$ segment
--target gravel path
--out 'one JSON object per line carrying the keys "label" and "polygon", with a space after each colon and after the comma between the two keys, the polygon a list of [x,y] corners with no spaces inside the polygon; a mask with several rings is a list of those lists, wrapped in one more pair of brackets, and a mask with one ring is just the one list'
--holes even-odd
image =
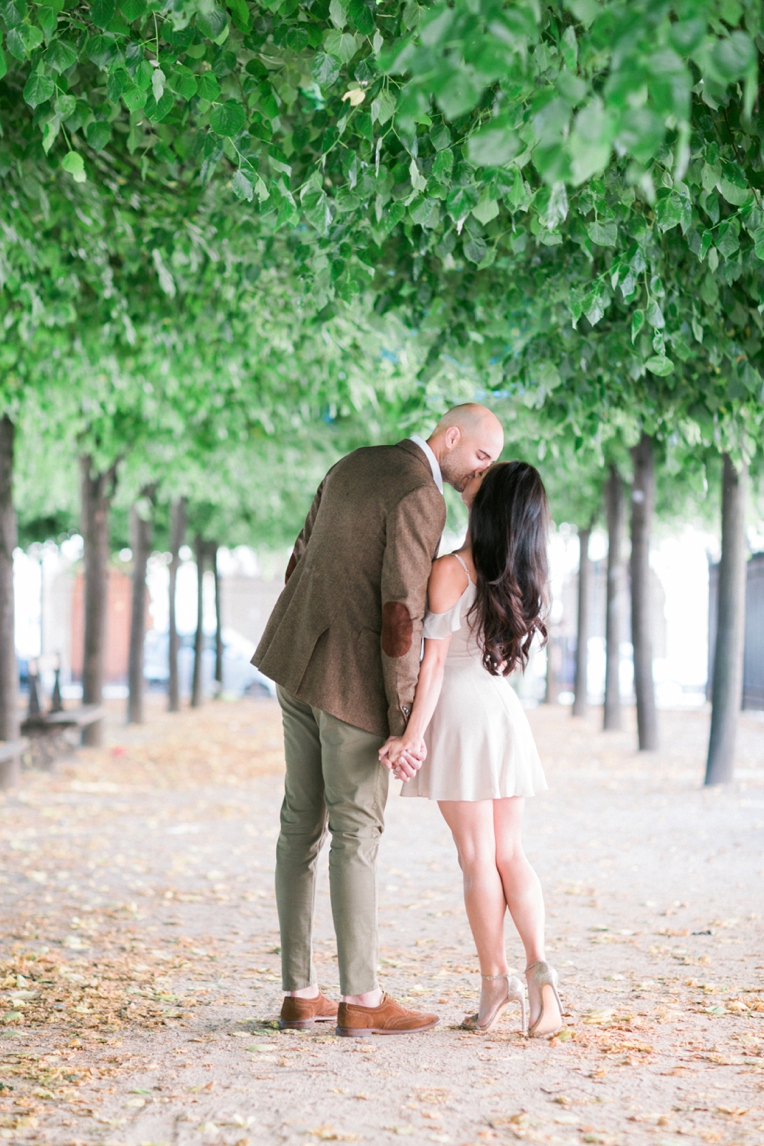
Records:
{"label": "gravel path", "polygon": [[[272,867],[281,784],[280,721],[274,702],[245,700],[170,717],[152,702],[148,726],[128,730],[114,718],[105,750],[82,750],[52,773],[26,773],[21,788],[0,798],[0,1019],[0,1138],[14,1142],[120,1146],[301,1146],[323,1140],[392,1143],[398,1137],[463,1146],[489,1142],[666,1146],[670,1143],[762,1144],[764,1135],[764,721],[746,713],[740,737],[738,784],[727,790],[700,789],[707,718],[703,713],[663,713],[664,752],[638,757],[631,732],[605,735],[561,709],[530,712],[551,791],[529,804],[526,843],[547,895],[550,956],[560,971],[567,1027],[551,1044],[522,1040],[514,1012],[488,1037],[461,1032],[457,1023],[476,1006],[477,966],[463,910],[453,844],[434,804],[391,798],[381,864],[381,983],[399,998],[441,1013],[441,1027],[419,1038],[340,1040],[328,1033],[279,1033],[273,1022],[281,1002]],[[321,985],[336,994],[337,975],[325,877],[317,911]],[[519,942],[508,932],[510,961],[522,968]]]}

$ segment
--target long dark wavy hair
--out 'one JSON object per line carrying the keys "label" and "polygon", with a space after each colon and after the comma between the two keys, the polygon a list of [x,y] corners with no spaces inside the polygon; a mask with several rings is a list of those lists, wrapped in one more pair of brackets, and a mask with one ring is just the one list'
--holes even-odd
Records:
{"label": "long dark wavy hair", "polygon": [[547,636],[546,624],[548,568],[547,545],[549,514],[545,489],[538,471],[532,466],[520,461],[497,463],[487,471],[472,505],[469,524],[473,559],[477,575],[477,596],[470,612],[472,627],[482,648],[484,667],[493,675],[509,675],[517,668],[526,669],[533,638],[537,633],[545,644]]}

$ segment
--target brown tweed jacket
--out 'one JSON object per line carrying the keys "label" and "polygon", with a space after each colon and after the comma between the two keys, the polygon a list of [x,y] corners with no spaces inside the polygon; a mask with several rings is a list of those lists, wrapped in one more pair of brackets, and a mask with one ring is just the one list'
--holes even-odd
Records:
{"label": "brown tweed jacket", "polygon": [[382,736],[402,733],[411,710],[418,674],[427,582],[446,519],[446,505],[433,479],[426,455],[415,443],[406,440],[392,446],[362,448],[343,458],[329,471],[320,485],[287,567],[286,585],[276,604],[252,661],[263,673],[302,700],[354,726]]}

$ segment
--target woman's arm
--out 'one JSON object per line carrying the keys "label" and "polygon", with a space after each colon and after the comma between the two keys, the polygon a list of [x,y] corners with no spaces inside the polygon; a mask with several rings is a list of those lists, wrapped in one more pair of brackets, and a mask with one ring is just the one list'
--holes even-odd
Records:
{"label": "woman's arm", "polygon": [[[401,778],[410,779],[425,759],[424,734],[432,718],[441,692],[444,666],[451,640],[450,635],[442,639],[426,638],[424,655],[421,665],[411,715],[402,736],[390,738],[380,751],[380,761],[392,769],[400,769]],[[445,613],[457,603],[465,589],[465,573],[458,561],[450,555],[439,559],[434,563],[428,586],[429,609],[435,613]]]}

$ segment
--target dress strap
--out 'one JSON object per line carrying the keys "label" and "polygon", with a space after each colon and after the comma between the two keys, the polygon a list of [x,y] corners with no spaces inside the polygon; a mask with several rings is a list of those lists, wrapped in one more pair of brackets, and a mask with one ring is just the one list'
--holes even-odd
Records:
{"label": "dress strap", "polygon": [[469,570],[465,562],[461,556],[457,552],[452,552],[451,556],[454,556],[461,565],[465,572],[468,578],[468,583],[473,583]]}

